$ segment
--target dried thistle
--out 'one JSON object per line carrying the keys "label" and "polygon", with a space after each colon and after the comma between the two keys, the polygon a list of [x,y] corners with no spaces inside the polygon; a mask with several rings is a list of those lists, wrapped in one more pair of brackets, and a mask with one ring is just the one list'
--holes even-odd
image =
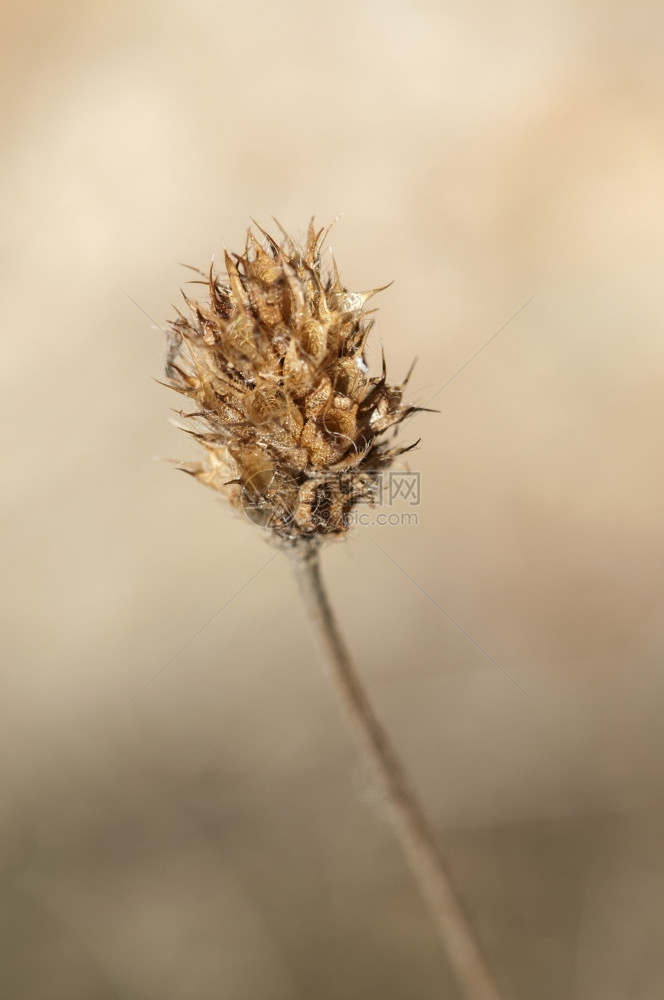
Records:
{"label": "dried thistle", "polygon": [[249,229],[243,254],[225,255],[226,275],[220,278],[211,267],[205,281],[208,295],[203,303],[185,298],[190,314],[180,313],[171,324],[166,370],[171,386],[197,404],[193,413],[181,414],[198,425],[190,431],[205,450],[204,460],[182,467],[200,481],[226,495],[231,503],[287,542],[346,532],[352,507],[361,502],[372,503],[381,471],[398,455],[416,446],[396,447],[391,443],[399,424],[418,409],[402,402],[404,386],[387,383],[384,361],[381,376],[370,377],[364,350],[373,323],[365,303],[382,288],[352,294],[342,284],[334,260],[325,274],[321,251],[328,231],[315,229],[311,222],[303,248],[284,233],[280,243],[264,231],[262,244]]}
{"label": "dried thistle", "polygon": [[205,304],[185,298],[190,315],[181,314],[171,323],[166,364],[168,384],[197,404],[195,410],[180,416],[199,425],[190,432],[204,448],[204,460],[182,467],[197,479],[227,496],[231,503],[268,529],[289,554],[302,600],[344,710],[374,768],[397,836],[468,1000],[501,1000],[437,847],[435,838],[386,734],[375,715],[340,634],[320,573],[319,544],[326,536],[344,535],[353,505],[373,500],[380,473],[399,455],[413,447],[397,447],[392,442],[402,420],[419,409],[402,403],[404,385],[387,384],[384,360],[381,376],[370,377],[364,350],[372,324],[365,302],[380,289],[351,294],[342,285],[334,261],[329,274],[322,273],[321,249],[327,233],[311,226],[302,249],[284,232],[279,243],[261,229],[264,245],[249,230],[243,254],[225,255],[226,277],[201,273],[208,291]]}

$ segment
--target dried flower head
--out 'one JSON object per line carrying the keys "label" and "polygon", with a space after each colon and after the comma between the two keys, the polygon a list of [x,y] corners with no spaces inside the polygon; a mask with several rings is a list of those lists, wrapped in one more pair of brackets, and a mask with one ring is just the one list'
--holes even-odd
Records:
{"label": "dried flower head", "polygon": [[347,530],[350,512],[356,503],[373,501],[381,471],[408,448],[391,446],[398,424],[418,408],[402,404],[404,382],[396,387],[387,384],[384,361],[381,376],[370,377],[365,358],[366,339],[373,324],[364,305],[379,289],[353,294],[342,286],[334,260],[325,274],[320,255],[328,231],[316,231],[312,223],[302,248],[284,233],[279,242],[259,228],[263,242],[249,229],[243,254],[225,255],[226,274],[221,278],[211,269],[204,277],[207,290],[206,302],[195,302],[184,296],[190,315],[180,313],[170,326],[166,370],[170,386],[196,403],[196,410],[180,415],[196,424],[190,432],[204,448],[203,461],[182,467],[197,479],[226,495],[233,505],[286,541],[342,534]]}

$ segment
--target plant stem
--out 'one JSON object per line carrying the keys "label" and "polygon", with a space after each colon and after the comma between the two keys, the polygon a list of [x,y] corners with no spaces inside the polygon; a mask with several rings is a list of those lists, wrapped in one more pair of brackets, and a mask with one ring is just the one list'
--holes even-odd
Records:
{"label": "plant stem", "polygon": [[359,679],[339,630],[321,576],[318,544],[301,542],[288,551],[307,615],[327,664],[330,679],[339,696],[347,719],[351,723],[373,766],[376,778],[385,798],[393,829],[414,875],[421,893],[430,908],[440,939],[468,1000],[500,1000],[499,993],[482,955],[481,950],[453,886],[445,864],[436,847],[434,837],[389,739],[377,718]]}

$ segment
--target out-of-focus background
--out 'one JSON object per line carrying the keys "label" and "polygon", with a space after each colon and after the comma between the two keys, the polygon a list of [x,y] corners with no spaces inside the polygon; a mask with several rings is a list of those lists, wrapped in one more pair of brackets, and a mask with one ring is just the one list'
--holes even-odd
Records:
{"label": "out-of-focus background", "polygon": [[0,994],[10,1000],[424,1000],[460,997],[321,670],[286,566],[260,533],[165,460],[192,458],[193,447],[167,420],[178,399],[161,387],[163,326],[189,275],[178,262],[203,266],[242,244],[249,219],[303,233],[312,213],[322,225],[343,213],[328,237],[346,285],[359,290],[395,281],[379,298],[372,362],[383,345],[394,381],[418,355],[410,400],[440,409],[409,424],[404,441],[423,439],[408,461],[423,486],[417,525],[363,527],[325,553],[327,578],[366,685],[421,795],[505,995],[513,1000],[655,1000],[664,994],[662,803],[663,494],[664,20],[660,4],[533,2],[212,3],[208,0],[117,3],[39,0],[2,9],[2,227],[3,645]]}

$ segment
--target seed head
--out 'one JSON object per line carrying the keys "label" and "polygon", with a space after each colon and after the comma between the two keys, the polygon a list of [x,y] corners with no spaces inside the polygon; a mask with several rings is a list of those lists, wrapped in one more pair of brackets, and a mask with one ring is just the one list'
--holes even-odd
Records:
{"label": "seed head", "polygon": [[364,305],[381,288],[352,294],[342,285],[334,260],[325,272],[321,259],[322,246],[328,231],[316,230],[311,223],[302,248],[284,232],[279,242],[258,227],[262,242],[249,229],[243,254],[225,254],[226,275],[201,272],[208,292],[203,303],[184,297],[189,311],[171,322],[166,363],[167,384],[196,403],[195,411],[179,414],[194,425],[190,432],[205,450],[202,460],[182,467],[194,477],[225,495],[232,504],[287,543],[345,533],[351,510],[358,502],[373,502],[382,470],[409,448],[391,446],[399,424],[418,408],[402,404],[405,381],[395,387],[387,383],[384,361],[381,376],[370,377],[365,358],[366,339],[373,324]]}

